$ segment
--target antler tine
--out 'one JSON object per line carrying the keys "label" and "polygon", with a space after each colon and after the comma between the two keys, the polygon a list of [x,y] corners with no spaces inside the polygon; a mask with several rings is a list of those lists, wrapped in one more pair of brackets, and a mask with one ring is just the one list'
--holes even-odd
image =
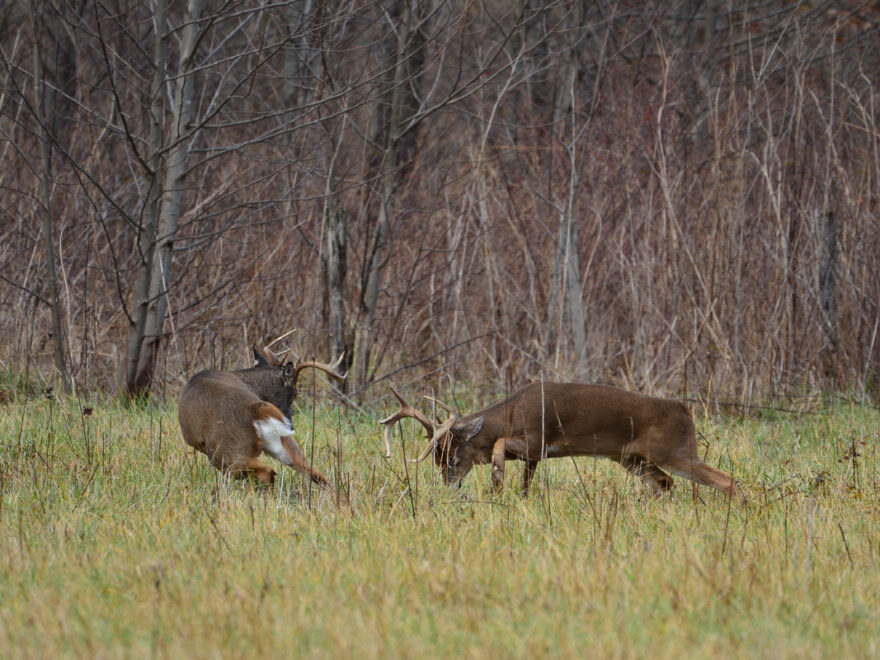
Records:
{"label": "antler tine", "polygon": [[432,447],[435,433],[434,425],[422,412],[410,406],[402,396],[392,387],[391,391],[401,404],[402,408],[398,411],[390,416],[380,421],[380,424],[385,426],[384,438],[386,447],[386,459],[392,455],[391,446],[391,429],[394,424],[402,419],[409,418],[413,418],[420,422],[426,429],[428,436],[432,438]]}
{"label": "antler tine", "polygon": [[427,458],[433,452],[435,444],[434,439],[432,438],[420,455],[414,459],[407,459],[412,463],[417,463],[421,462]]}
{"label": "antler tine", "polygon": [[348,372],[340,373],[339,369],[345,354],[343,351],[333,363],[321,363],[312,361],[300,362],[295,366],[294,375],[294,382],[295,384],[301,371],[306,368],[314,368],[323,371],[333,378],[340,382],[346,379]]}
{"label": "antler tine", "polygon": [[434,429],[429,420],[418,411],[408,406],[406,406],[387,418],[379,421],[385,426],[384,437],[386,448],[385,458],[390,458],[392,454],[391,443],[391,430],[394,424],[399,421],[406,418],[413,418],[421,422],[428,432],[429,435],[433,436]]}
{"label": "antler tine", "polygon": [[454,414],[454,411],[447,405],[438,400],[434,397],[425,395],[422,397],[431,402],[442,409],[451,414]]}
{"label": "antler tine", "polygon": [[393,386],[390,386],[390,389],[394,396],[395,396],[402,406],[408,406],[408,404],[404,398],[395,390]]}
{"label": "antler tine", "polygon": [[420,455],[414,459],[409,459],[409,462],[416,463],[423,461],[431,454],[440,440],[445,437],[452,427],[459,419],[458,415],[452,414],[441,426],[436,429],[430,441]]}
{"label": "antler tine", "polygon": [[277,354],[270,349],[271,346],[275,344],[296,332],[296,329],[292,329],[266,344],[263,348],[263,351],[268,361],[274,366],[281,366],[291,352],[292,349],[288,349],[279,354]]}
{"label": "antler tine", "polygon": [[270,342],[265,346],[265,350],[268,350],[270,346],[286,338],[292,334],[296,332],[296,327],[278,337]]}

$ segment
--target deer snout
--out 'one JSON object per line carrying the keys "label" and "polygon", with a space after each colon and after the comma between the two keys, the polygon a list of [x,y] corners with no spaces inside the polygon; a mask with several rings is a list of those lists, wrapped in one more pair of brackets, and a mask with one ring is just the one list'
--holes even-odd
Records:
{"label": "deer snout", "polygon": [[441,464],[441,470],[444,481],[448,486],[460,487],[465,476],[469,473],[473,466],[473,461],[464,458],[456,451]]}

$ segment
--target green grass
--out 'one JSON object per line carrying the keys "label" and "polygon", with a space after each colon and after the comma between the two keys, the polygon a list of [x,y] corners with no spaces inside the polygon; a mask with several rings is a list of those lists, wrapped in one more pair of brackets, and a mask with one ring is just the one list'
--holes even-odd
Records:
{"label": "green grass", "polygon": [[[309,493],[293,473],[275,464],[284,478],[272,492],[223,479],[181,442],[174,408],[129,409],[116,404],[17,396],[0,406],[0,644],[11,657],[89,656],[240,657],[257,653],[286,657],[547,656],[880,657],[880,416],[876,409],[838,402],[814,412],[696,420],[709,463],[734,473],[751,499],[748,507],[730,506],[723,495],[677,478],[672,494],[655,500],[623,470],[607,461],[555,459],[541,464],[529,499],[517,495],[521,464],[509,463],[506,492],[498,497],[490,491],[488,467],[477,467],[465,481],[466,500],[443,486],[432,464],[404,465],[399,442],[392,460],[382,458],[381,430],[373,417],[306,403],[297,416],[298,437],[318,468],[342,486],[337,494]],[[413,423],[402,425],[406,455],[414,455],[424,442]]]}

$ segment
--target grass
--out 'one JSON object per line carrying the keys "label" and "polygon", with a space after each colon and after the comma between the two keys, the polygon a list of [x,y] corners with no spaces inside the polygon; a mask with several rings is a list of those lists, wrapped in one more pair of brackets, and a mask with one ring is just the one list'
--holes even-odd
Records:
{"label": "grass", "polygon": [[730,506],[723,495],[678,479],[671,495],[654,500],[628,474],[608,461],[554,459],[541,465],[529,499],[517,495],[521,464],[509,464],[505,494],[491,494],[488,467],[477,467],[465,481],[466,500],[443,486],[431,464],[404,465],[401,449],[412,456],[424,442],[409,421],[392,459],[383,459],[381,433],[374,417],[306,403],[297,416],[298,437],[318,468],[342,486],[338,494],[310,493],[289,469],[272,492],[224,479],[181,443],[174,406],[131,409],[112,403],[17,395],[0,407],[0,647],[15,657],[95,656],[234,657],[256,654],[314,657],[460,656],[464,657],[583,656],[880,657],[880,416],[875,408],[837,401],[804,413],[771,412],[746,419],[697,417],[707,461],[734,474],[751,498],[748,507]]}

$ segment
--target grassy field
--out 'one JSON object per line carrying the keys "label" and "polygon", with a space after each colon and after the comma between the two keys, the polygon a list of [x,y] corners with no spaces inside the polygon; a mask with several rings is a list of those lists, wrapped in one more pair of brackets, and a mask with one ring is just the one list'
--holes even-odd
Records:
{"label": "grassy field", "polygon": [[[880,416],[876,409],[839,400],[796,412],[767,411],[745,418],[695,416],[708,462],[734,474],[750,498],[749,506],[730,505],[723,495],[678,479],[671,495],[655,500],[621,468],[607,461],[554,459],[541,465],[529,500],[516,494],[521,463],[509,464],[505,494],[491,494],[488,466],[477,467],[465,481],[465,498],[444,488],[431,464],[407,466],[399,443],[392,459],[384,460],[378,417],[304,402],[296,419],[298,438],[319,469],[341,485],[338,493],[309,492],[289,469],[272,492],[223,479],[181,443],[174,406],[133,409],[107,402],[18,396],[0,403],[0,650],[3,657],[239,657],[255,654],[314,657],[521,657],[531,655],[570,657],[712,656],[717,657],[880,657]],[[424,442],[412,423],[405,423],[402,444],[412,456]]]}

